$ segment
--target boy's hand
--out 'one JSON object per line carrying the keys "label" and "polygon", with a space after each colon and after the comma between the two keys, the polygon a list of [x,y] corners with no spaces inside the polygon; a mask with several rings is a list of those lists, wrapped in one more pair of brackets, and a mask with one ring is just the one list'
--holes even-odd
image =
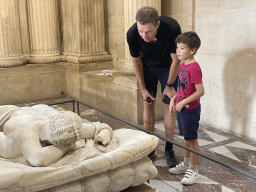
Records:
{"label": "boy's hand", "polygon": [[176,111],[180,112],[184,107],[185,105],[183,102],[183,100],[176,104],[176,108],[175,106]]}
{"label": "boy's hand", "polygon": [[169,110],[171,114],[172,116],[175,111],[176,111],[175,108],[175,101],[173,99],[170,101]]}

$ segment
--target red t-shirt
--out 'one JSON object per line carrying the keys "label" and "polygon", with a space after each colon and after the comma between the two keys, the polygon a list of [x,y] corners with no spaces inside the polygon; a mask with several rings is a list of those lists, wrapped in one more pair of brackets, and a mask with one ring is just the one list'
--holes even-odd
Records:
{"label": "red t-shirt", "polygon": [[[199,84],[202,83],[202,72],[200,67],[198,63],[196,62],[193,63],[185,65],[184,63],[180,66],[178,74],[179,78],[178,81],[177,92],[176,103],[188,97],[193,94],[196,90],[195,84]],[[185,108],[189,109],[193,109],[200,105],[200,98],[186,105]]]}

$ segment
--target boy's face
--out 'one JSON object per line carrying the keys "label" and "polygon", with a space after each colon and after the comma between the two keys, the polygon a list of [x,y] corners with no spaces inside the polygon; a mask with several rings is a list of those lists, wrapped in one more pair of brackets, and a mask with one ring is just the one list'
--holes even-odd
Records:
{"label": "boy's face", "polygon": [[147,23],[143,25],[138,22],[137,21],[137,26],[139,34],[143,39],[146,42],[151,43],[149,42],[154,42],[156,41],[156,37],[157,31],[159,27],[160,23],[160,20],[156,25],[156,27],[152,22],[148,23]]}
{"label": "boy's face", "polygon": [[195,55],[196,48],[191,48],[193,49],[189,48],[190,47],[186,44],[182,43],[177,43],[177,47],[176,52],[179,60],[184,60],[186,61],[194,58],[194,53]]}

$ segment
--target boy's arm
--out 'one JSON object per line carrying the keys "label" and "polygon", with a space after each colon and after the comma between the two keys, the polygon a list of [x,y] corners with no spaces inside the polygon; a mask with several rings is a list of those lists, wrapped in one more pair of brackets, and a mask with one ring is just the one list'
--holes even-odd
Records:
{"label": "boy's arm", "polygon": [[204,95],[204,88],[203,83],[199,83],[201,84],[195,84],[196,90],[196,92],[195,92],[191,95],[185,99],[184,99],[178,103],[177,102],[176,109],[176,110],[180,112],[183,107],[188,104],[198,99]]}
{"label": "boy's arm", "polygon": [[175,111],[175,106],[176,102],[175,101],[176,97],[176,93],[172,99],[171,99],[169,107],[169,111],[171,112],[171,116]]}

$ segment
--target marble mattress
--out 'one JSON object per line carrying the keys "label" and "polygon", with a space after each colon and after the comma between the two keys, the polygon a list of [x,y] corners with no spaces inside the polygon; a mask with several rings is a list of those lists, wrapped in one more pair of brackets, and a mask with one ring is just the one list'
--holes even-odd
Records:
{"label": "marble mattress", "polygon": [[[0,191],[74,191],[100,192],[107,191],[121,191],[131,186],[136,186],[157,175],[157,170],[150,159],[147,156],[151,151],[155,149],[159,141],[157,137],[153,136],[141,131],[122,128],[114,131],[114,135],[118,138],[119,147],[116,149],[107,153],[102,153],[92,146],[92,142],[88,141],[87,146],[78,150],[70,152],[57,162],[46,167],[34,167],[29,164],[23,156],[15,159],[6,159],[0,158]],[[37,107],[32,108],[30,106],[27,110],[35,111]],[[55,113],[47,113],[51,115]]]}

